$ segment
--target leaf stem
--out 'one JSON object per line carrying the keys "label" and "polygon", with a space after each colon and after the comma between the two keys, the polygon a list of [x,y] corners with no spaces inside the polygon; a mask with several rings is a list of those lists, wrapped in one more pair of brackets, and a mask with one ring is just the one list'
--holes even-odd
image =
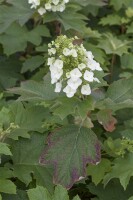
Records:
{"label": "leaf stem", "polygon": [[113,76],[114,66],[116,55],[114,54],[113,53],[111,61],[110,74],[110,81],[108,82],[112,83],[113,79],[112,81]]}

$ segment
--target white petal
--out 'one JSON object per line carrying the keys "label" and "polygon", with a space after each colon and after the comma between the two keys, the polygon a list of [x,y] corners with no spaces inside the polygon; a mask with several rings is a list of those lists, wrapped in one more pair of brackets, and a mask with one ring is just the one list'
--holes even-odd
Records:
{"label": "white petal", "polygon": [[58,5],[59,1],[60,0],[52,0],[52,1],[54,5]]}
{"label": "white petal", "polygon": [[50,3],[46,3],[45,6],[46,11],[47,10],[51,10],[51,8],[52,8]]}
{"label": "white petal", "polygon": [[87,51],[86,54],[89,60],[93,60],[94,57],[91,51]]}
{"label": "white petal", "polygon": [[49,58],[48,59],[48,64],[47,62],[48,65],[52,65],[55,60],[55,58],[53,57]]}
{"label": "white petal", "polygon": [[82,84],[82,80],[80,78],[76,81],[74,81],[71,79],[68,80],[67,83],[72,89],[77,90],[78,87]]}
{"label": "white petal", "polygon": [[86,70],[84,74],[84,79],[90,82],[93,82],[94,76],[93,78],[94,74],[94,73],[87,70]]}
{"label": "white petal", "polygon": [[59,83],[56,83],[55,92],[58,93],[61,91],[62,86],[61,82],[57,82]]}
{"label": "white petal", "polygon": [[78,68],[73,69],[70,73],[70,75],[73,81],[75,81],[82,76],[82,74]]}
{"label": "white petal", "polygon": [[56,59],[54,63],[54,66],[58,68],[58,69],[62,69],[63,67],[63,61],[59,59]]}
{"label": "white petal", "polygon": [[71,54],[71,50],[67,48],[65,48],[63,49],[63,53],[65,56],[69,56]]}
{"label": "white petal", "polygon": [[71,55],[76,58],[77,56],[77,51],[74,49],[71,50]]}
{"label": "white petal", "polygon": [[83,63],[82,63],[78,65],[78,67],[81,71],[82,70],[86,68],[86,65]]}
{"label": "white petal", "polygon": [[95,69],[98,71],[102,71],[102,68],[101,68],[99,63],[97,61],[96,64]]}
{"label": "white petal", "polygon": [[41,16],[42,15],[46,13],[46,10],[42,7],[41,6],[38,10],[38,12]]}
{"label": "white petal", "polygon": [[81,89],[81,93],[84,95],[90,95],[91,93],[91,89],[89,84],[85,84],[87,85],[83,85]]}
{"label": "white petal", "polygon": [[74,96],[74,95],[76,92],[76,90],[74,90],[69,86],[68,85],[62,90],[65,92],[67,96],[67,97],[71,98],[70,97]]}
{"label": "white petal", "polygon": [[73,97],[75,93],[66,93],[66,96],[69,98]]}

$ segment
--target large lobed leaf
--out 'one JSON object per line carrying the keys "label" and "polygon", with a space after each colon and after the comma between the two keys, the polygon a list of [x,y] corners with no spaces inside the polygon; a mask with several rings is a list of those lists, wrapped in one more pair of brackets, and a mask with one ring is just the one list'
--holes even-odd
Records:
{"label": "large lobed leaf", "polygon": [[33,101],[52,100],[59,96],[60,95],[54,92],[54,88],[52,84],[50,83],[50,79],[49,75],[46,75],[44,79],[44,82],[39,82],[39,83],[35,81],[31,80],[24,82],[22,82],[20,87],[13,88],[8,91],[11,93],[12,93],[16,94],[21,95],[18,100],[23,101]]}
{"label": "large lobed leaf", "polygon": [[[54,194],[52,195],[48,192],[46,188],[39,186],[36,187],[36,188],[28,190],[28,194],[29,200],[69,200],[69,197],[66,189],[59,185],[55,188]],[[81,199],[77,196],[72,199],[74,200],[79,200]]]}
{"label": "large lobed leaf", "polygon": [[123,186],[124,190],[126,190],[126,189],[131,177],[133,176],[133,155],[132,153],[130,154],[125,156],[125,158],[118,158],[114,161],[114,165],[111,172],[106,175],[104,179],[104,184],[106,185],[111,179],[115,178],[119,178],[120,180],[121,185]]}
{"label": "large lobed leaf", "polygon": [[106,96],[106,98],[97,104],[100,109],[104,109],[107,108],[116,111],[125,108],[132,108],[133,106],[133,79],[132,77],[128,79],[123,79],[113,82],[114,83],[110,85],[108,89],[105,98]]}
{"label": "large lobed leaf", "polygon": [[54,183],[56,184],[60,184],[68,188],[72,187],[73,184],[77,181],[81,179],[86,176],[86,166],[88,163],[97,164],[100,160],[100,145],[98,140],[96,136],[92,130],[83,127],[79,127],[74,125],[70,125],[67,127],[65,127],[51,134],[48,139],[48,145],[45,149],[40,158],[40,163],[44,165],[48,165],[50,162],[54,167]]}
{"label": "large lobed leaf", "polygon": [[39,163],[39,156],[41,153],[44,147],[44,143],[46,136],[42,135],[44,134],[35,133],[33,135],[32,133],[31,139],[24,139],[22,138],[18,140],[20,141],[14,141],[12,145],[13,161],[14,176],[16,177],[27,185],[32,181],[32,173],[35,180],[36,178],[36,181],[37,185],[44,186],[50,191],[54,190],[53,189],[52,178],[52,169],[49,167],[41,166]]}
{"label": "large lobed leaf", "polygon": [[[13,23],[4,33],[0,35],[0,43],[3,45],[4,51],[5,54],[10,55],[16,52],[24,51],[27,46],[27,42],[30,42],[34,44],[35,45],[40,45],[40,44],[42,40],[42,36],[50,36],[48,29],[44,26],[42,25],[38,25],[37,27],[30,31],[26,28],[26,26],[21,27],[19,24],[15,23]],[[10,40],[7,39],[10,38]]]}

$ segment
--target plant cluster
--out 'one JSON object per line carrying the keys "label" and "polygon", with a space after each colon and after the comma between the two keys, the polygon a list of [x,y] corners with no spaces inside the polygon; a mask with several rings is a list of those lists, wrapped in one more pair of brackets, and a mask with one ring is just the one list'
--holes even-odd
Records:
{"label": "plant cluster", "polygon": [[84,200],[133,200],[133,93],[133,0],[82,0],[7,0],[0,0],[0,200]]}

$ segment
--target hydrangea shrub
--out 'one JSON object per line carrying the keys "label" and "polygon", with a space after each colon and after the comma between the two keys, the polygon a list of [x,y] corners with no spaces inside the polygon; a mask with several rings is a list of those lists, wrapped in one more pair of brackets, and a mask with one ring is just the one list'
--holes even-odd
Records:
{"label": "hydrangea shrub", "polygon": [[62,199],[71,200],[133,200],[133,183],[132,179],[133,173],[133,138],[132,134],[133,126],[133,43],[133,4],[132,0],[95,0],[93,1],[87,0],[0,0],[0,200],[64,200]]}

